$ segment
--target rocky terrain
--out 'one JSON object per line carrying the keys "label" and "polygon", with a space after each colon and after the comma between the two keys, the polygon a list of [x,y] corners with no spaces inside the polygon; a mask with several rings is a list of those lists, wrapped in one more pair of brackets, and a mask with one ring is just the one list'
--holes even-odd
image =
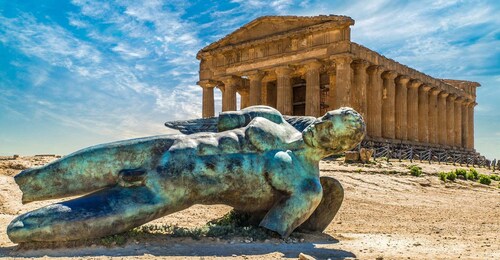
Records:
{"label": "rocky terrain", "polygon": [[[40,165],[55,160],[57,156],[48,155],[29,157],[0,157],[0,257],[15,258],[29,257],[94,259],[123,258],[137,258],[210,259],[218,257],[249,259],[297,258],[301,252],[317,259],[360,258],[358,259],[500,259],[500,182],[493,180],[489,186],[474,181],[461,179],[441,181],[437,173],[466,167],[447,165],[412,163],[422,168],[422,174],[418,177],[410,174],[410,162],[378,162],[370,164],[344,164],[341,160],[321,161],[321,175],[338,177],[345,189],[345,199],[338,215],[323,234],[307,234],[295,233],[291,239],[283,240],[273,236],[261,239],[237,236],[223,238],[199,236],[192,239],[193,235],[145,234],[122,241],[119,236],[80,244],[52,245],[27,245],[19,246],[10,242],[5,232],[6,226],[17,215],[53,202],[49,201],[21,204],[21,194],[12,177],[23,169]],[[205,206],[197,205],[181,212],[164,217],[146,225],[145,229],[158,226],[175,226],[185,230],[197,230],[211,220],[224,216],[232,208],[222,205]],[[478,168],[480,174],[491,174],[490,170]]]}

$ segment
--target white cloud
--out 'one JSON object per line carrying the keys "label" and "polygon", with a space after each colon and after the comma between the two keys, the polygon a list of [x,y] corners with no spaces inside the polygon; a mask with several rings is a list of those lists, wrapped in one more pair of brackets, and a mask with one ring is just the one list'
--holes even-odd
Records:
{"label": "white cloud", "polygon": [[279,13],[284,12],[290,7],[294,4],[295,0],[274,0],[270,1],[258,0],[233,0],[230,2],[234,3],[238,3],[241,7],[249,9],[261,9],[260,13],[261,12],[266,12],[265,8],[267,7],[271,7],[274,11]]}
{"label": "white cloud", "polygon": [[121,54],[126,58],[143,58],[147,56],[150,52],[145,48],[135,48],[128,45],[124,43],[118,43],[114,48],[113,46],[112,50]]}
{"label": "white cloud", "polygon": [[[197,69],[196,51],[201,48],[195,27],[180,18],[181,11],[172,12],[158,2],[149,2],[144,5],[131,2],[121,2],[117,5],[98,1],[74,1],[81,9],[82,13],[69,13],[69,25],[85,30],[90,38],[84,40],[57,24],[40,22],[33,15],[25,14],[17,18],[7,18],[0,16],[0,42],[20,50],[24,55],[40,59],[46,69],[26,71],[34,84],[43,87],[43,91],[23,98],[22,102],[29,103],[25,109],[33,112],[32,116],[71,127],[115,138],[127,138],[168,132],[162,124],[166,121],[198,117],[201,111],[201,89],[194,85],[197,79]],[[110,30],[123,33],[119,40],[107,33],[97,30],[96,24],[105,24]],[[50,69],[54,66],[67,69],[69,73],[59,72],[56,79],[50,74]],[[43,93],[50,92],[52,100],[45,100],[38,97]],[[8,104],[6,110],[16,107],[15,102],[21,102],[19,97]],[[174,65],[178,72],[174,75],[166,74]],[[133,62],[138,59],[142,60],[140,64]],[[21,67],[24,63],[16,61]],[[91,23],[93,27],[85,27]],[[56,102],[57,106],[50,106]]]}
{"label": "white cloud", "polygon": [[75,38],[68,32],[60,26],[53,24],[48,25],[37,22],[33,16],[26,14],[16,18],[7,18],[0,15],[0,23],[4,28],[0,30],[0,40],[7,45],[14,45],[21,50],[24,54],[42,59],[56,66],[63,66],[68,67],[68,59],[77,60],[85,64],[99,63],[101,60],[101,53],[86,42],[80,40]]}

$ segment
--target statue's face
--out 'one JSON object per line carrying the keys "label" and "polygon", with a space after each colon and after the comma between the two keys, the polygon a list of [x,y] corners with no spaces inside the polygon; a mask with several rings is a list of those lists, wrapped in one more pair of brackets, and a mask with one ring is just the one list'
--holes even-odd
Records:
{"label": "statue's face", "polygon": [[323,149],[332,154],[352,149],[364,138],[366,129],[365,124],[361,115],[351,108],[341,108],[339,109],[327,112],[323,117],[318,118],[318,121],[306,128],[303,132],[304,141],[310,146]]}

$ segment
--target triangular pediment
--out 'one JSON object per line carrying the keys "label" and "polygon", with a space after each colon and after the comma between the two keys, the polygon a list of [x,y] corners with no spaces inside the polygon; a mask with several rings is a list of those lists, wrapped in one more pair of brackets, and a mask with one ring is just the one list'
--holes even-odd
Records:
{"label": "triangular pediment", "polygon": [[294,16],[266,16],[258,18],[245,25],[221,39],[205,47],[201,51],[207,51],[231,45],[247,42],[277,35],[293,31],[309,28],[313,26],[321,25],[327,23],[333,26],[337,25],[342,26],[351,25],[355,22],[349,17],[345,16],[327,15],[323,16],[306,17]]}

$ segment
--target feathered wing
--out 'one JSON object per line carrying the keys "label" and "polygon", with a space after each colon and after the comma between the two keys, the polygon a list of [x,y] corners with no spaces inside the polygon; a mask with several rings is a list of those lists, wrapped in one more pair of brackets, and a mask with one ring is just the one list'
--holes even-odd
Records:
{"label": "feathered wing", "polygon": [[178,130],[184,134],[192,134],[202,132],[217,132],[217,127],[218,117],[212,117],[208,118],[204,118],[188,120],[184,120],[165,122],[165,126],[169,128]]}
{"label": "feathered wing", "polygon": [[317,120],[317,118],[310,116],[283,116],[286,121],[295,128],[299,131],[301,132],[308,126],[313,123]]}
{"label": "feathered wing", "polygon": [[[191,134],[203,132],[218,132],[217,124],[218,122],[218,117],[211,117],[209,118],[204,118],[188,120],[183,120],[166,122],[165,126],[169,128],[178,130],[184,134]],[[284,116],[284,119],[296,129],[301,132],[308,126],[317,120],[315,117],[309,116]]]}

